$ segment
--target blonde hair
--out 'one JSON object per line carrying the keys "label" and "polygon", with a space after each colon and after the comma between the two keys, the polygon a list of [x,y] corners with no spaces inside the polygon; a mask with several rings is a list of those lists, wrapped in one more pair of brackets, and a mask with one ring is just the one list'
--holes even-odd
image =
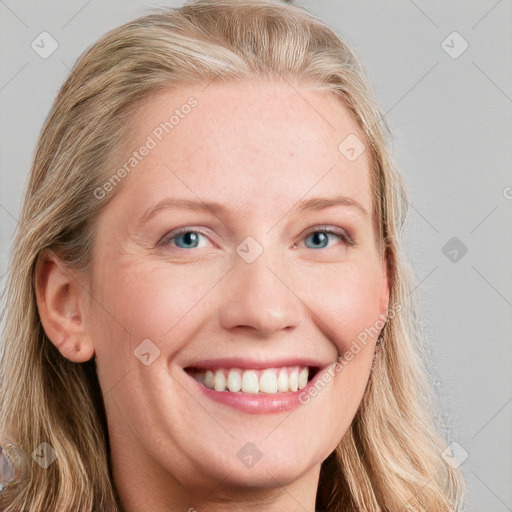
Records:
{"label": "blonde hair", "polygon": [[390,305],[400,305],[400,312],[389,318],[381,333],[382,341],[375,354],[374,369],[354,421],[334,452],[322,464],[316,504],[330,512],[355,511],[461,511],[464,483],[461,471],[452,467],[441,455],[446,445],[442,438],[427,362],[427,354],[417,325],[413,273],[405,262],[399,239],[407,208],[406,193],[390,152],[390,131],[374,100],[365,72],[352,51],[331,29],[299,7],[262,0],[199,0],[175,9],[163,8],[110,31],[80,57],[56,98],[43,129],[36,150],[13,247],[6,290],[4,349],[1,365],[0,432],[16,442],[29,455],[44,441],[58,453],[58,459],[45,470],[30,458],[28,479],[4,493],[3,511],[115,511],[120,505],[112,478],[106,418],[94,360],[77,364],[63,357],[43,331],[35,299],[35,265],[42,252],[51,250],[73,269],[88,270],[97,217],[114,194],[100,201],[94,195],[116,167],[117,150],[127,136],[127,119],[155,92],[218,80],[225,81],[279,78],[332,93],[349,108],[366,138],[365,143],[371,157],[371,180],[375,223],[390,276]]}

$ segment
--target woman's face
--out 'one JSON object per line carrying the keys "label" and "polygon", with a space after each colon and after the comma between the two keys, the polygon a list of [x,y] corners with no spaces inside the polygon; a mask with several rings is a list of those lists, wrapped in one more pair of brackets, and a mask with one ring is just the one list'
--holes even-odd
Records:
{"label": "woman's face", "polygon": [[[112,192],[113,198],[100,215],[93,250],[94,257],[90,285],[89,332],[93,341],[108,420],[114,471],[128,473],[136,488],[150,487],[162,498],[177,481],[182,489],[213,489],[222,480],[226,488],[285,486],[305,478],[317,485],[321,462],[334,450],[350,425],[365,391],[377,336],[372,334],[361,344],[361,334],[378,324],[388,307],[387,277],[372,224],[368,150],[358,155],[363,135],[347,109],[329,94],[283,83],[261,85],[254,82],[213,84],[161,93],[142,105],[130,123],[130,139],[119,153],[119,166],[129,170]],[[352,357],[340,372],[328,366],[352,349]],[[326,207],[312,198],[330,199],[340,196],[348,198]],[[316,368],[321,369],[304,389],[304,377]],[[318,232],[319,228],[333,229],[333,234]],[[233,391],[225,390],[222,374]],[[216,207],[200,206],[215,201]]]}

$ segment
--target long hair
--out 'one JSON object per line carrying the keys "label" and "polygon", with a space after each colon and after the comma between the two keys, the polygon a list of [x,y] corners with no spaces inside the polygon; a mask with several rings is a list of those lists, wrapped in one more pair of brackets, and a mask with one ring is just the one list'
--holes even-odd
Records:
{"label": "long hair", "polygon": [[418,324],[414,294],[415,277],[404,258],[400,240],[407,209],[407,195],[392,155],[392,133],[375,101],[364,69],[353,52],[329,27],[298,6],[264,0],[198,0],[176,8],[161,8],[112,30],[81,55],[58,94],[46,120],[37,145],[12,250],[5,292],[5,320],[1,369],[0,435],[9,437],[29,455],[45,441],[59,456],[46,470],[28,456],[28,476],[22,483],[4,491],[3,511],[54,512],[116,511],[120,506],[112,476],[106,417],[94,359],[77,364],[62,356],[43,331],[35,298],[35,267],[41,252],[51,250],[72,269],[87,270],[91,263],[91,249],[98,215],[117,191],[100,201],[95,194],[116,167],[117,151],[127,135],[127,121],[144,102],[157,92],[213,81],[260,80],[279,79],[334,95],[349,109],[364,134],[371,161],[370,170],[373,217],[390,276],[390,305],[401,305],[385,324],[363,399],[351,425],[338,446],[322,464],[316,504],[329,512],[356,511],[401,511],[444,512],[461,510],[465,486],[461,471],[449,464],[441,454],[447,443],[443,440],[425,345]]}

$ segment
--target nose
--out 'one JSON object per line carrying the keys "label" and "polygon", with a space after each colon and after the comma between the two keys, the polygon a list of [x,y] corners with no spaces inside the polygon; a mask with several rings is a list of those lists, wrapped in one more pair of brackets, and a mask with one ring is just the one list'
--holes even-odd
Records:
{"label": "nose", "polygon": [[222,305],[220,313],[220,320],[223,327],[228,330],[241,329],[251,331],[261,337],[268,337],[284,330],[293,330],[299,323],[302,312],[301,301],[295,294],[290,285],[291,279],[283,264],[276,264],[276,260],[268,257],[265,250],[254,262],[248,263],[241,258],[236,258],[233,269],[229,272],[226,292],[226,298]]}

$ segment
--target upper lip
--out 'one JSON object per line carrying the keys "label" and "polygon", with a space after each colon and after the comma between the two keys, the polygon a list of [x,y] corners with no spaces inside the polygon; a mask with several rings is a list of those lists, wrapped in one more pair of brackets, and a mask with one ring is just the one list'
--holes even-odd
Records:
{"label": "upper lip", "polygon": [[288,357],[269,360],[258,360],[240,357],[229,357],[204,360],[197,361],[186,366],[184,370],[197,369],[208,369],[213,370],[230,368],[251,369],[261,369],[297,366],[308,367],[312,369],[318,369],[322,368],[328,364],[320,362],[316,360],[298,357],[292,358]]}

